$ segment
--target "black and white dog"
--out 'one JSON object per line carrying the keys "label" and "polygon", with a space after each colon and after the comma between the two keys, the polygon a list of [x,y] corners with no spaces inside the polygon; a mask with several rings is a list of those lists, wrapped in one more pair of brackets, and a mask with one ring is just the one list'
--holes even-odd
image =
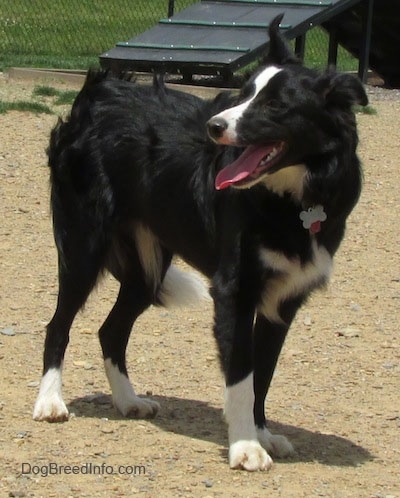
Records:
{"label": "black and white dog", "polygon": [[43,376],[33,415],[35,420],[64,421],[69,415],[62,398],[62,366],[72,321],[103,272],[107,270],[121,283],[116,303],[98,333],[115,407],[125,416],[153,417],[160,407],[155,401],[137,396],[127,374],[125,351],[134,321],[150,304],[167,305],[174,297],[186,299],[189,290],[202,292],[202,287],[170,264],[174,255],[178,255],[210,279],[215,309],[214,331],[226,384],[225,413],[229,431],[229,466],[249,470],[268,469],[272,461],[267,451],[283,457],[294,450],[285,437],[270,434],[266,426],[264,402],[285,337],[296,312],[312,290],[325,284],[331,271],[332,259],[344,235],[346,219],[359,198],[362,171],[356,153],[358,139],[352,105],[368,103],[361,82],[353,76],[332,71],[320,74],[303,67],[290,51],[279,31],[280,16],[270,26],[270,50],[258,71],[246,83],[238,97],[223,92],[210,102],[166,87],[157,78],[153,86],[141,86],[103,72],[90,72],[67,120],[54,127],[48,151],[51,174],[51,197],[55,238],[59,259],[59,291],[56,311],[46,330]]}

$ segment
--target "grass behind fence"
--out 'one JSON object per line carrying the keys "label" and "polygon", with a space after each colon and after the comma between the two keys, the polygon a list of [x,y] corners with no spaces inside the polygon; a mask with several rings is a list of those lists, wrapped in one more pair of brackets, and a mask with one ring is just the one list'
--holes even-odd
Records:
{"label": "grass behind fence", "polygon": [[[98,63],[98,56],[113,46],[119,41],[126,41],[154,25],[158,19],[166,16],[168,0],[110,0],[100,2],[96,0],[37,0],[33,1],[19,0],[0,0],[0,69],[5,69],[12,66],[61,68],[68,69],[85,69]],[[309,32],[307,39],[305,63],[314,67],[326,67],[328,38],[325,32],[318,27]],[[339,50],[339,70],[351,70],[357,68],[356,60],[343,50]],[[194,0],[176,0],[176,10],[180,10],[191,4]]]}
{"label": "grass behind fence", "polygon": [[[98,62],[98,55],[114,46],[116,42],[127,40],[152,26],[160,18],[167,15],[168,0],[112,0],[108,1],[88,0],[37,0],[33,1],[19,0],[0,0],[0,67],[23,66],[62,68],[85,68]],[[177,6],[182,8],[191,3],[190,0],[177,0]]]}

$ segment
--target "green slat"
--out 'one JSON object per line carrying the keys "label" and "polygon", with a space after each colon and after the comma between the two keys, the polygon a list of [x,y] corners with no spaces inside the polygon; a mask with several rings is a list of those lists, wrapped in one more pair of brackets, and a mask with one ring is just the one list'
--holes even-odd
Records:
{"label": "green slat", "polygon": [[[261,28],[265,29],[269,27],[269,23],[262,23],[240,22],[207,21],[201,20],[186,20],[180,19],[167,18],[159,20],[159,24],[176,25],[198,26],[213,27],[218,27],[241,28]],[[280,29],[288,29],[292,27],[290,24],[280,24]]]}
{"label": "green slat", "polygon": [[331,6],[333,2],[330,0],[218,0],[219,3],[238,3],[255,4],[278,5],[283,5],[306,6],[311,6],[324,7]]}
{"label": "green slat", "polygon": [[163,44],[139,42],[119,42],[115,45],[119,47],[135,48],[154,49],[181,50],[204,51],[217,51],[240,52],[247,52],[251,50],[247,47],[243,47],[237,46],[238,47],[215,46],[189,45],[167,44]]}

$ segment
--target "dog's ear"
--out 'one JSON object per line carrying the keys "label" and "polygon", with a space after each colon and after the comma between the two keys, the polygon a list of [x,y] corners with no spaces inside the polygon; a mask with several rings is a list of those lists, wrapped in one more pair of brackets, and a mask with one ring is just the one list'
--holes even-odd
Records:
{"label": "dog's ear", "polygon": [[300,64],[300,60],[295,56],[288,44],[284,36],[281,34],[279,25],[283,18],[284,14],[280,14],[272,20],[269,26],[269,39],[270,37],[269,51],[262,60],[262,63],[266,65],[271,64],[276,64],[280,65],[289,64]]}
{"label": "dog's ear", "polygon": [[368,103],[368,99],[363,85],[358,77],[344,73],[336,73],[331,70],[320,77],[317,81],[314,88],[325,100],[328,106],[331,106],[343,108],[350,108],[354,105],[366,106]]}

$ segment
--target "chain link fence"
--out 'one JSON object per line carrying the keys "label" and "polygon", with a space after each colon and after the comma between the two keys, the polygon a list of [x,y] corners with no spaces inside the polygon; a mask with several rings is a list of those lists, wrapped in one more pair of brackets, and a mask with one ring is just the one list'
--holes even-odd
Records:
{"label": "chain link fence", "polygon": [[166,17],[173,7],[176,12],[185,8],[194,0],[64,0],[0,0],[0,66],[14,65],[61,68],[84,68],[98,61],[98,55],[114,46],[116,42],[127,40],[149,28],[161,18]]}
{"label": "chain link fence", "polygon": [[[22,66],[83,69],[98,62],[98,56],[120,41],[126,41],[154,25],[161,18],[166,17],[174,11],[178,12],[196,1],[194,0],[38,0],[0,0],[0,69],[12,66]],[[322,66],[326,65],[327,49],[327,35],[318,27],[310,32],[306,53],[306,63],[315,66]],[[339,65],[343,58],[339,53]]]}

